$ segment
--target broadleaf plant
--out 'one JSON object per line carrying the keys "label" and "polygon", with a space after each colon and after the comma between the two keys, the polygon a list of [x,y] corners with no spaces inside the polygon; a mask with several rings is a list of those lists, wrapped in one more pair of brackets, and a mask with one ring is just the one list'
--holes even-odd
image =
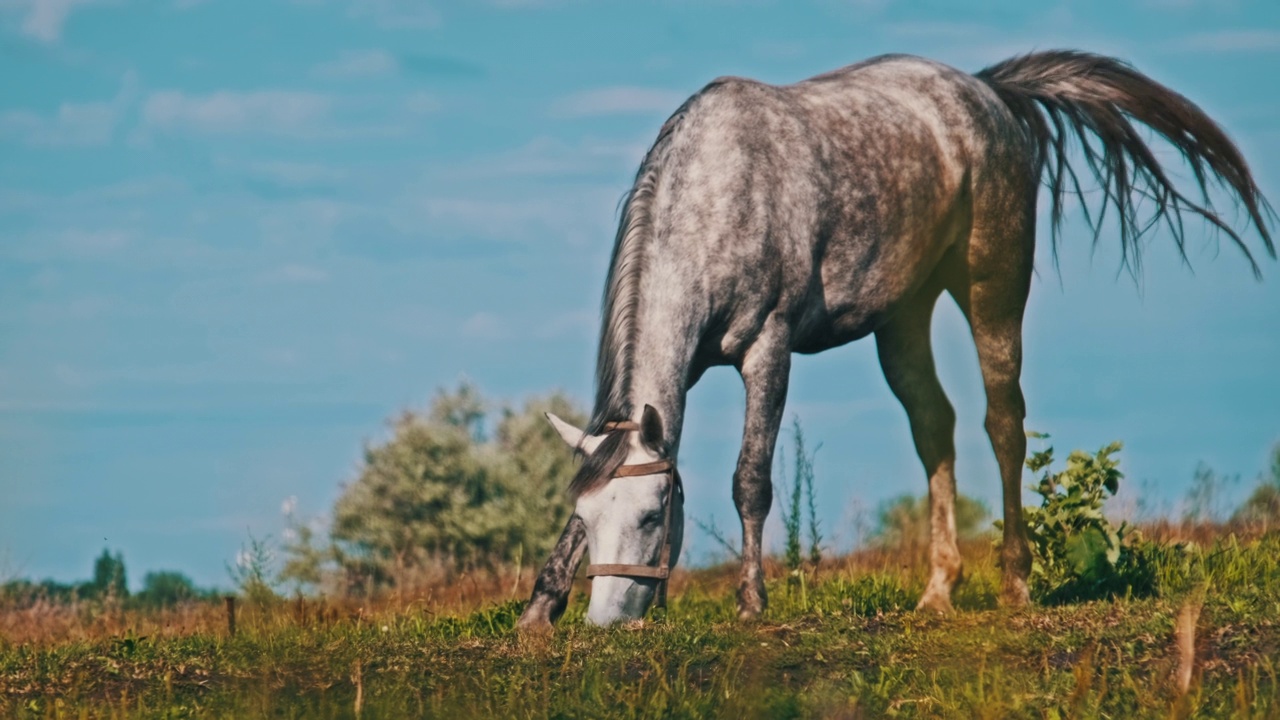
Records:
{"label": "broadleaf plant", "polygon": [[1121,442],[1114,442],[1092,455],[1078,450],[1068,456],[1065,470],[1055,473],[1050,468],[1054,460],[1052,447],[1031,454],[1025,463],[1032,473],[1041,473],[1039,480],[1029,487],[1042,499],[1039,507],[1024,507],[1023,515],[1032,549],[1031,592],[1037,600],[1052,604],[1130,594],[1145,595],[1155,592],[1154,574],[1142,559],[1147,548],[1137,531],[1126,523],[1115,526],[1104,516],[1105,501],[1116,494],[1123,476],[1116,455],[1122,448]]}

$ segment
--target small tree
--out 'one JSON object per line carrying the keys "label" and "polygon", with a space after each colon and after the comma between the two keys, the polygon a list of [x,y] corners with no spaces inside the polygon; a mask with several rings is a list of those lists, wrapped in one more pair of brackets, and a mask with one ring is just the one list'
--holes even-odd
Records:
{"label": "small tree", "polygon": [[573,471],[573,457],[543,415],[549,410],[576,424],[585,424],[585,416],[560,394],[531,400],[519,409],[503,407],[491,438],[487,431],[486,403],[470,385],[462,384],[454,393],[439,392],[426,413],[403,412],[392,424],[392,436],[384,442],[367,446],[359,476],[344,489],[334,509],[328,548],[313,542],[311,531],[293,522],[285,574],[297,582],[315,583],[330,562],[344,572],[349,590],[421,584],[458,571],[489,567],[548,552],[572,509],[564,490]]}
{"label": "small tree", "polygon": [[124,599],[128,597],[126,570],[121,553],[117,552],[114,556],[105,547],[102,554],[95,561],[92,585],[93,593],[100,597],[112,597],[118,599]]}
{"label": "small tree", "polygon": [[150,607],[170,607],[197,599],[200,595],[193,582],[184,574],[174,571],[148,572],[144,577],[142,591],[135,597],[140,604]]}
{"label": "small tree", "polygon": [[247,602],[260,606],[270,605],[280,599],[275,590],[278,581],[274,570],[275,554],[267,538],[259,540],[250,533],[247,545],[243,546],[234,564],[227,567],[233,583]]}

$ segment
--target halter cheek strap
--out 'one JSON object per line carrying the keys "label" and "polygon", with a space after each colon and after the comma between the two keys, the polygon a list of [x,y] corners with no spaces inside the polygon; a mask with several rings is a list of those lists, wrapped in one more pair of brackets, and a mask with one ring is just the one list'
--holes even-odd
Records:
{"label": "halter cheek strap", "polygon": [[[658,579],[656,606],[665,608],[667,586],[670,573],[671,545],[671,530],[674,500],[677,494],[683,495],[678,475],[671,460],[665,459],[647,463],[619,466],[613,478],[635,477],[662,474],[668,476],[664,493],[665,512],[663,521],[662,544],[657,566],[626,564],[590,564],[587,569],[586,577],[607,576],[650,578]],[[639,431],[639,424],[629,421],[606,423],[604,431]]]}

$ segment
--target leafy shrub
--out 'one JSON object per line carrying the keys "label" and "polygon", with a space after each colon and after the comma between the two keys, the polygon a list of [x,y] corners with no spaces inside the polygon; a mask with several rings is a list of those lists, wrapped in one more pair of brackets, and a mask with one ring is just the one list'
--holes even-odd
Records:
{"label": "leafy shrub", "polygon": [[1103,514],[1103,503],[1118,491],[1122,475],[1116,455],[1123,445],[1115,441],[1092,455],[1076,450],[1069,455],[1066,468],[1057,474],[1048,470],[1053,461],[1053,448],[1033,453],[1025,465],[1034,473],[1044,470],[1039,482],[1030,487],[1041,497],[1041,507],[1025,507],[1023,513],[1033,554],[1030,589],[1037,600],[1050,604],[1105,598],[1129,594],[1140,596],[1154,594],[1157,586],[1151,555],[1156,548],[1142,540],[1140,533],[1126,523],[1115,526]]}
{"label": "leafy shrub", "polygon": [[546,556],[572,510],[564,489],[573,471],[573,456],[543,414],[550,411],[579,426],[586,423],[585,415],[562,395],[530,399],[522,408],[500,407],[493,435],[487,433],[487,403],[471,385],[463,384],[456,391],[439,393],[426,413],[405,412],[391,422],[391,438],[366,447],[357,478],[345,487],[334,508],[327,543],[316,537],[317,531],[291,517],[282,579],[313,587],[336,575],[338,590],[366,592],[385,587],[405,588],[443,582],[459,572],[522,563],[525,558]]}
{"label": "leafy shrub", "polygon": [[[876,525],[872,535],[873,541],[882,546],[908,550],[926,547],[929,541],[930,528],[929,499],[927,495],[915,496],[905,494],[882,502],[877,510]],[[984,531],[983,524],[990,514],[983,501],[957,493],[955,503],[957,539],[962,541],[976,538]]]}
{"label": "leafy shrub", "polygon": [[150,608],[161,608],[174,606],[199,599],[204,595],[195,585],[191,579],[181,572],[171,571],[156,571],[145,574],[143,582],[143,590],[134,596],[139,605]]}
{"label": "leafy shrub", "polygon": [[227,565],[228,572],[236,588],[247,602],[263,608],[273,604],[280,599],[275,589],[279,582],[274,570],[276,556],[271,544],[269,538],[259,539],[250,534],[247,545],[243,546],[234,565]]}

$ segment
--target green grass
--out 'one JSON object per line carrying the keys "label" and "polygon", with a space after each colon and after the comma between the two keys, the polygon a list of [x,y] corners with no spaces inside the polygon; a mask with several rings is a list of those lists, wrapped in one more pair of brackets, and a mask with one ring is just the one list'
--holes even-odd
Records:
{"label": "green grass", "polygon": [[[797,582],[781,578],[770,582],[771,609],[759,622],[739,623],[722,573],[693,577],[666,612],[641,625],[600,629],[582,625],[586,594],[579,592],[554,636],[520,639],[512,631],[522,603],[494,604],[467,614],[438,616],[408,609],[300,625],[286,609],[246,615],[235,638],[209,632],[142,639],[130,633],[91,641],[0,643],[0,714],[22,717],[445,717],[548,718],[571,717],[1123,717],[1280,717],[1280,534],[1245,543],[1229,539],[1198,551],[1164,550],[1158,555],[1160,596],[1009,611],[994,607],[998,576],[988,560],[969,562],[970,579],[956,594],[957,613],[946,617],[912,611],[923,569],[890,567],[871,572],[831,569]],[[1178,664],[1174,627],[1183,604],[1202,601],[1191,690],[1181,697],[1171,681]]]}

